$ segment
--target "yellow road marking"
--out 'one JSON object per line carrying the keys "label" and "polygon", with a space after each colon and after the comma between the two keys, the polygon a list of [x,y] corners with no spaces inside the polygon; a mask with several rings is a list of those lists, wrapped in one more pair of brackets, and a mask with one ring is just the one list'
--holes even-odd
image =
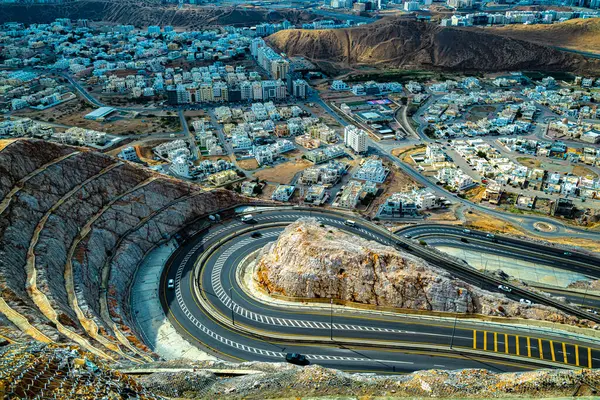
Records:
{"label": "yellow road marking", "polygon": [[588,348],[588,368],[592,369],[592,359],[591,348]]}
{"label": "yellow road marking", "polygon": [[505,352],[507,354],[509,353],[508,348],[508,334],[505,333],[504,336]]}
{"label": "yellow road marking", "polygon": [[473,331],[473,349],[477,349],[477,345],[476,344],[477,341],[476,336],[476,332],[478,331],[474,330]]}
{"label": "yellow road marking", "polygon": [[487,331],[483,331],[483,346],[484,350],[487,350]]}
{"label": "yellow road marking", "polygon": [[555,353],[553,345],[553,341],[551,340],[549,340],[550,346],[551,351],[552,361],[556,361],[555,357]]}
{"label": "yellow road marking", "polygon": [[579,349],[578,345],[574,345],[575,347],[575,362],[578,367],[579,365],[579,352],[578,354]]}
{"label": "yellow road marking", "polygon": [[527,349],[528,357],[531,357],[531,348],[530,337],[528,337],[526,338],[527,344]]}
{"label": "yellow road marking", "polygon": [[519,340],[519,336],[517,335],[515,335],[516,341],[516,351],[517,355],[520,355]]}
{"label": "yellow road marking", "polygon": [[544,359],[543,355],[542,340],[538,338],[538,342],[539,348],[540,359]]}
{"label": "yellow road marking", "polygon": [[497,333],[498,332],[494,332],[494,352],[497,352],[498,350]]}
{"label": "yellow road marking", "polygon": [[566,364],[568,363],[566,349],[566,345],[563,341],[562,345],[562,349],[564,361],[565,365]]}

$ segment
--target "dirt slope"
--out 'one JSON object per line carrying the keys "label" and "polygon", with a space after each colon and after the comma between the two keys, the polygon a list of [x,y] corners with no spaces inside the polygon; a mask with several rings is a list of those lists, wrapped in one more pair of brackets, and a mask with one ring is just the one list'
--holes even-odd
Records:
{"label": "dirt slope", "polygon": [[600,19],[575,19],[561,23],[550,25],[511,25],[503,27],[497,27],[486,29],[486,31],[496,34],[517,39],[520,39],[541,44],[572,49],[580,51],[600,53]]}
{"label": "dirt slope", "polygon": [[145,27],[149,25],[168,25],[193,29],[209,25],[255,25],[263,22],[289,20],[294,23],[312,20],[315,16],[304,11],[292,10],[281,10],[275,11],[261,8],[185,6],[181,9],[174,5],[163,5],[148,1],[119,1],[85,0],[71,2],[63,4],[6,4],[0,5],[0,23],[11,21],[27,23],[49,23],[57,18],[86,19],[123,24],[133,24],[137,27]]}
{"label": "dirt slope", "polygon": [[348,29],[311,31],[307,30],[295,30],[281,31],[269,37],[268,41],[277,48],[289,55],[303,55],[318,62],[322,61],[335,62],[342,66],[370,65],[403,68],[427,69],[500,71],[534,69],[576,71],[597,69],[599,64],[595,61],[589,61],[578,55],[561,52],[552,48],[521,40],[509,38],[478,30],[447,28],[405,19],[386,19],[373,24]]}

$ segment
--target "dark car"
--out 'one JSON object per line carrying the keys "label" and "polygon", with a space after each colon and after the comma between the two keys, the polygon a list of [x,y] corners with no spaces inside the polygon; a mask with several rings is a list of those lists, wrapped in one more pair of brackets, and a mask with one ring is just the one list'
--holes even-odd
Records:
{"label": "dark car", "polygon": [[285,358],[287,362],[298,365],[307,365],[310,363],[309,362],[305,356],[301,354],[297,353],[287,353]]}
{"label": "dark car", "polygon": [[262,234],[259,232],[253,232],[251,235],[252,238],[258,238],[262,237]]}

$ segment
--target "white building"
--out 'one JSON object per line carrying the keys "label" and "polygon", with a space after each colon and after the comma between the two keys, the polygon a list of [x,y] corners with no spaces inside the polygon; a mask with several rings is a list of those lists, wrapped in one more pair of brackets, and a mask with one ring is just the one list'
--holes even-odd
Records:
{"label": "white building", "polygon": [[118,157],[124,160],[134,162],[139,160],[137,153],[134,147],[130,146],[121,150],[121,151],[118,155]]}
{"label": "white building", "polygon": [[353,178],[359,180],[363,180],[381,184],[384,182],[389,172],[389,170],[383,166],[382,160],[380,159],[371,158],[365,161],[362,165],[354,174]]}
{"label": "white building", "polygon": [[356,127],[352,125],[347,125],[344,130],[344,144],[352,149],[357,153],[362,153],[367,151],[367,140],[368,134],[363,130]]}
{"label": "white building", "polygon": [[289,185],[279,185],[273,193],[271,197],[273,201],[274,200],[276,201],[287,202],[291,198],[295,190],[295,186]]}
{"label": "white building", "polygon": [[452,188],[459,191],[465,190],[474,185],[472,178],[459,169],[453,168],[443,168],[438,171],[436,177],[439,181],[443,182]]}

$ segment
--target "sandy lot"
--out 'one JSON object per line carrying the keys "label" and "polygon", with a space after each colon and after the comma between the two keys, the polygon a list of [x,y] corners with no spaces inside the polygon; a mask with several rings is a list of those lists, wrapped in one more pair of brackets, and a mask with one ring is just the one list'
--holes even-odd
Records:
{"label": "sandy lot", "polygon": [[254,176],[262,180],[269,182],[276,182],[282,184],[289,184],[297,173],[313,165],[311,162],[302,159],[287,162],[277,165],[271,168],[266,168],[255,173]]}
{"label": "sandy lot", "polygon": [[177,116],[167,117],[155,117],[141,116],[134,118],[121,118],[111,122],[99,122],[84,119],[84,116],[95,109],[83,101],[74,100],[43,111],[35,111],[28,109],[23,110],[16,114],[22,116],[26,116],[32,119],[51,122],[101,131],[116,135],[161,132],[169,132],[180,131],[181,127]]}
{"label": "sandy lot", "polygon": [[256,160],[253,158],[252,159],[248,159],[242,160],[237,161],[237,164],[241,169],[246,170],[254,170],[258,168],[258,164]]}

